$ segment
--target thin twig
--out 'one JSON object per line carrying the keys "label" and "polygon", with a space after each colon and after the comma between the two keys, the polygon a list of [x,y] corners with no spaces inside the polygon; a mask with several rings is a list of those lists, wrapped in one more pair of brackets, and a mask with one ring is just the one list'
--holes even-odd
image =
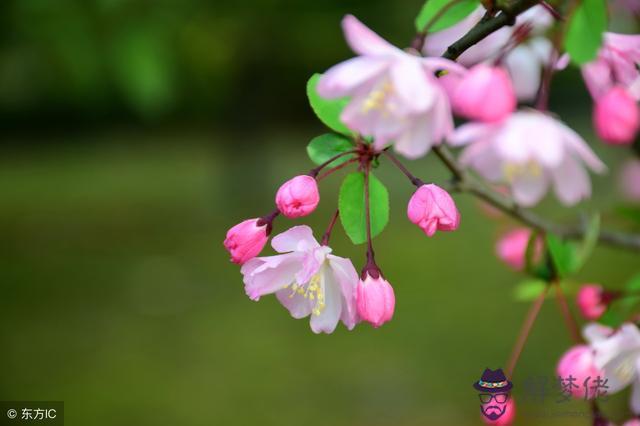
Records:
{"label": "thin twig", "polygon": [[525,345],[545,299],[548,289],[546,285],[543,291],[533,303],[530,308],[520,331],[507,365],[506,372],[507,377],[512,378],[516,366],[523,349]]}
{"label": "thin twig", "polygon": [[427,22],[422,31],[418,33],[412,44],[412,46],[416,51],[420,52],[424,46],[424,45],[428,32],[439,19],[452,7],[462,0],[451,0],[446,4]]}
{"label": "thin twig", "polygon": [[556,295],[556,299],[560,310],[563,316],[566,325],[568,329],[572,339],[574,343],[578,344],[582,342],[582,340],[578,325],[570,309],[563,291],[559,281],[556,281],[551,284],[555,287]]}
{"label": "thin twig", "polygon": [[[562,225],[547,220],[520,206],[512,199],[489,189],[489,185],[479,177],[471,178],[458,163],[446,146],[442,145],[433,148],[434,151],[454,176],[456,180],[450,189],[470,193],[511,216],[526,225],[541,232],[555,234],[564,239],[583,239],[586,232],[584,225]],[[640,235],[603,230],[599,233],[598,241],[603,244],[623,248],[640,251]]]}
{"label": "thin twig", "polygon": [[322,238],[321,245],[326,246],[328,246],[332,231],[339,216],[339,209],[336,209],[336,210]]}
{"label": "thin twig", "polygon": [[396,157],[387,150],[383,150],[383,154],[389,158],[393,163],[411,182],[413,184],[417,187],[424,185],[423,181],[415,176],[411,173],[409,171]]}
{"label": "thin twig", "polygon": [[328,170],[321,174],[316,178],[317,182],[322,180],[333,173],[355,162],[359,161],[358,158],[353,158],[349,160]]}

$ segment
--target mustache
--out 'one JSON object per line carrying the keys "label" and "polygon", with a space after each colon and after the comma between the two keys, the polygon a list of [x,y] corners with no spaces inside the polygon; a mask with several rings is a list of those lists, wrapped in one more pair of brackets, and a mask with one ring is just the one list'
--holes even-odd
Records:
{"label": "mustache", "polygon": [[494,412],[492,411],[496,411],[499,413],[503,413],[501,412],[505,411],[506,407],[502,407],[495,405],[490,405],[492,406],[482,407],[482,411],[485,413]]}

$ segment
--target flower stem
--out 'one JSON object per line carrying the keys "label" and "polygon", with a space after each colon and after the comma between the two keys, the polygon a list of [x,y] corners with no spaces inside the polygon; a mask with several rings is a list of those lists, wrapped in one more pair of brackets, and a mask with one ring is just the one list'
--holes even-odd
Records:
{"label": "flower stem", "polygon": [[367,161],[364,167],[364,185],[365,207],[366,235],[367,241],[366,264],[362,271],[361,275],[363,279],[367,273],[373,278],[377,278],[380,276],[380,272],[375,262],[375,255],[372,242],[371,227],[370,196],[370,161]]}
{"label": "flower stem", "polygon": [[348,165],[358,161],[360,160],[357,158],[353,158],[349,160],[328,170],[321,174],[315,180],[320,181],[328,176],[333,173],[347,166]]}
{"label": "flower stem", "polygon": [[549,286],[545,286],[544,290],[532,304],[528,312],[517,339],[507,364],[506,375],[507,377],[511,378],[523,349],[525,345],[545,299]]}
{"label": "flower stem", "polygon": [[257,222],[257,226],[267,225],[266,232],[269,236],[272,230],[272,225],[274,220],[280,213],[279,209],[277,208],[270,213],[260,218]]}
{"label": "flower stem", "polygon": [[560,310],[563,316],[565,323],[574,342],[575,343],[581,343],[582,341],[577,322],[571,312],[566,298],[562,289],[559,281],[555,280],[551,285],[555,286],[556,295],[556,299]]}
{"label": "flower stem", "polygon": [[337,208],[322,238],[321,245],[325,246],[329,246],[328,245],[332,231],[339,216],[339,211]]}
{"label": "flower stem", "polygon": [[338,154],[334,156],[318,166],[310,170],[308,174],[313,177],[316,178],[319,173],[319,172],[331,163],[336,160],[346,155],[358,153],[358,151],[356,150],[350,150]]}
{"label": "flower stem", "polygon": [[411,183],[417,187],[424,185],[424,182],[420,179],[411,174],[405,166],[392,154],[387,150],[381,152],[390,159],[393,163],[411,182]]}

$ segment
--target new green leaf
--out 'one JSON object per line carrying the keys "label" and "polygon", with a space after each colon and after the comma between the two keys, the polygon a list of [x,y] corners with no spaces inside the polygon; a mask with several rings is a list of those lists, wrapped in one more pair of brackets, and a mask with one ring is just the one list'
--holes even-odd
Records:
{"label": "new green leaf", "polygon": [[[354,149],[354,146],[349,139],[342,135],[331,133],[318,136],[311,140],[307,147],[307,152],[309,157],[314,163],[319,165],[340,154]],[[341,164],[355,156],[351,155],[346,155],[335,160],[331,164],[332,166]]]}
{"label": "new green leaf", "polygon": [[553,234],[546,234],[546,243],[554,268],[561,279],[566,277],[575,271],[576,263],[576,256],[574,246],[567,242],[565,242]]}
{"label": "new green leaf", "polygon": [[307,94],[311,107],[316,115],[326,126],[335,131],[349,136],[352,132],[340,121],[340,114],[348,102],[348,98],[330,99],[323,99],[317,92],[317,84],[322,74],[315,74],[307,81]]}
{"label": "new green leaf", "polygon": [[480,3],[478,0],[426,0],[415,21],[416,29],[420,32],[424,30],[426,26],[436,18],[433,24],[428,29],[429,32],[435,32],[445,29],[454,25],[472,13],[477,8]]}
{"label": "new green leaf", "polygon": [[565,49],[575,63],[581,65],[594,60],[602,43],[603,34],[607,27],[607,13],[606,0],[582,0],[571,17],[565,41]]}
{"label": "new green leaf", "polygon": [[[341,186],[339,194],[339,213],[341,222],[345,231],[354,244],[361,244],[366,242],[366,220],[365,211],[364,172],[355,172],[346,176]],[[369,174],[370,194],[371,232],[373,238],[383,230],[387,223],[389,218],[389,199],[388,192],[383,183],[371,173]]]}

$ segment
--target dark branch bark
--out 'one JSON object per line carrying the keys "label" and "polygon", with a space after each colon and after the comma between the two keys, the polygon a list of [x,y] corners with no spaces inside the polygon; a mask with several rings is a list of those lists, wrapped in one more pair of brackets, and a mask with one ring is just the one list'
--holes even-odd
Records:
{"label": "dark branch bark", "polygon": [[538,0],[522,0],[514,2],[510,7],[504,8],[499,14],[494,17],[482,20],[460,39],[448,47],[447,51],[443,53],[442,57],[452,60],[456,59],[465,51],[494,32],[505,26],[513,25],[517,16],[537,4]]}

